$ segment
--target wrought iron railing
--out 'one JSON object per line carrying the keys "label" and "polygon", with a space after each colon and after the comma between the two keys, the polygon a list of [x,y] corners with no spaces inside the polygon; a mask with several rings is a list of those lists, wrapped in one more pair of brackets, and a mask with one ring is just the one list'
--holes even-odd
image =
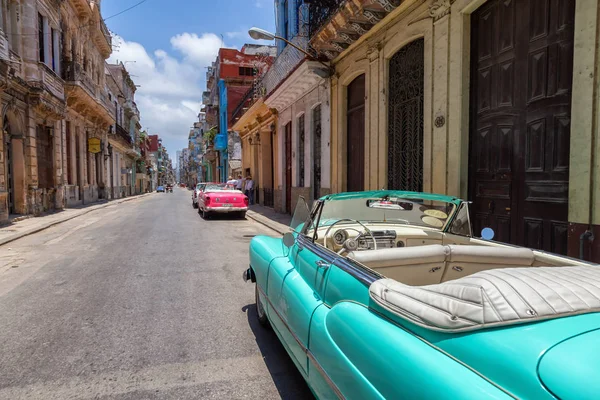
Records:
{"label": "wrought iron railing", "polygon": [[264,188],[263,191],[263,199],[262,205],[268,207],[274,207],[273,190],[272,188]]}
{"label": "wrought iron railing", "polygon": [[116,134],[121,137],[129,143],[132,143],[132,141],[131,137],[127,131],[121,125],[117,124],[116,125]]}
{"label": "wrought iron railing", "polygon": [[84,70],[83,67],[80,63],[71,61],[65,64],[64,75],[64,80],[67,81],[76,82],[74,81],[80,82],[83,87],[89,91],[91,95],[96,96],[98,87]]}
{"label": "wrought iron railing", "polygon": [[260,96],[260,92],[262,87],[259,80],[258,84],[253,84],[248,90],[245,94],[243,98],[242,98],[232,114],[232,119],[231,123],[234,124],[237,118],[241,117],[245,112],[247,108],[250,108],[254,103],[256,99]]}
{"label": "wrought iron railing", "polygon": [[306,22],[308,27],[308,37],[311,38],[321,29],[342,6],[348,1],[346,0],[305,0],[305,3],[308,4],[308,17]]}

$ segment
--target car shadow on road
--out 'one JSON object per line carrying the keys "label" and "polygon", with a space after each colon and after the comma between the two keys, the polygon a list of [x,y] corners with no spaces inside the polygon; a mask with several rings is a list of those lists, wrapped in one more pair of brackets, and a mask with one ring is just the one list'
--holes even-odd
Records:
{"label": "car shadow on road", "polygon": [[246,313],[250,327],[255,337],[258,346],[263,356],[264,361],[269,371],[282,399],[313,399],[314,397],[311,391],[303,377],[299,372],[275,333],[271,327],[264,327],[258,321],[256,307],[254,303],[243,307],[242,311]]}

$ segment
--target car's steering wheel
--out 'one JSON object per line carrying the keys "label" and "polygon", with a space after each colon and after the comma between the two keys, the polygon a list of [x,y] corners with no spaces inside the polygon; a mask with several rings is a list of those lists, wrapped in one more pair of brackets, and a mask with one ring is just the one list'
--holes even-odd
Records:
{"label": "car's steering wheel", "polygon": [[327,248],[327,238],[332,228],[337,224],[341,222],[354,222],[360,225],[365,231],[363,232],[359,232],[358,236],[354,238],[347,238],[342,247],[337,253],[341,255],[344,251],[348,252],[352,251],[357,250],[358,246],[358,240],[367,234],[369,234],[373,240],[374,250],[377,250],[377,245],[376,240],[373,234],[370,229],[365,226],[364,224],[357,220],[351,219],[340,219],[330,225],[325,234],[324,239],[324,247]]}

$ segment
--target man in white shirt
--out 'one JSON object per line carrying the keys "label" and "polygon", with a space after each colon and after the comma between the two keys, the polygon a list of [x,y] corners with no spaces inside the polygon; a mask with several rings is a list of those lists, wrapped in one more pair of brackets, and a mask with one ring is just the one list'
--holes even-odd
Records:
{"label": "man in white shirt", "polygon": [[252,179],[251,175],[248,175],[245,182],[245,193],[246,195],[249,199],[249,204],[252,205],[254,204],[254,183]]}
{"label": "man in white shirt", "polygon": [[236,186],[234,187],[238,190],[243,191],[244,181],[241,174],[238,177]]}
{"label": "man in white shirt", "polygon": [[235,188],[237,184],[237,181],[231,176],[229,176],[227,181],[226,183],[227,185],[231,185],[231,187]]}

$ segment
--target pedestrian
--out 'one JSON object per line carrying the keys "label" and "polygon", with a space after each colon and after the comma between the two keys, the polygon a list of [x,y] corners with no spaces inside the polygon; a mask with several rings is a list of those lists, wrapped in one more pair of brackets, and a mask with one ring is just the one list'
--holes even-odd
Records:
{"label": "pedestrian", "polygon": [[246,195],[249,199],[249,204],[252,205],[254,204],[254,183],[252,179],[252,176],[249,174],[246,179],[245,186],[245,193]]}
{"label": "pedestrian", "polygon": [[243,179],[241,173],[238,177],[236,187],[237,190],[243,191],[244,180]]}
{"label": "pedestrian", "polygon": [[230,175],[228,178],[227,182],[225,183],[228,185],[233,185],[235,187],[236,184],[237,186],[237,181]]}

